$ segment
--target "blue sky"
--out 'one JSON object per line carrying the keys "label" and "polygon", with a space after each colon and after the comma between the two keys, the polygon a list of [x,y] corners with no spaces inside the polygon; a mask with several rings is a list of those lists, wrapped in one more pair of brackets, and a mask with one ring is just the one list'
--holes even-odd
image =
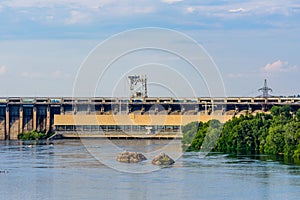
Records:
{"label": "blue sky", "polygon": [[[155,1],[151,0],[137,1],[124,0],[120,1],[111,0],[0,0],[0,81],[1,87],[0,96],[68,96],[72,95],[73,82],[80,65],[92,49],[100,42],[114,34],[134,28],[151,27],[159,27],[171,29],[182,32],[193,38],[206,49],[217,65],[224,81],[227,96],[258,96],[257,88],[262,86],[264,77],[268,79],[270,85],[273,89],[275,95],[292,95],[300,93],[299,79],[300,75],[300,0],[210,0],[206,1],[182,0],[163,0]],[[148,92],[154,96],[162,96],[159,92]]]}

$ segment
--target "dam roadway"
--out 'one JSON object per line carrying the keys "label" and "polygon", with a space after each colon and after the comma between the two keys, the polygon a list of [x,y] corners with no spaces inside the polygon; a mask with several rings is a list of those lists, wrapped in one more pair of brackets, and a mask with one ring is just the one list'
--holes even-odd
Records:
{"label": "dam roadway", "polygon": [[268,112],[275,105],[287,105],[291,106],[293,112],[300,108],[300,98],[284,97],[271,97],[267,98],[255,97],[237,97],[215,98],[206,97],[192,98],[173,98],[163,97],[129,98],[98,97],[88,98],[80,97],[76,98],[68,97],[0,97],[0,140],[16,140],[19,133],[33,130],[50,132],[54,132],[59,135],[67,137],[97,137],[120,138],[152,138],[156,137],[160,139],[181,138],[181,127],[193,121],[207,121],[211,119],[217,119],[224,122],[230,119],[235,115],[250,113]]}

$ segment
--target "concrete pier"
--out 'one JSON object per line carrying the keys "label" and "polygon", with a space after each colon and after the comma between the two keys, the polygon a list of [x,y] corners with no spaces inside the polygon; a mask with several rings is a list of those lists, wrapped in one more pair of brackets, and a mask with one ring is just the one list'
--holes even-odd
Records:
{"label": "concrete pier", "polygon": [[4,135],[5,139],[10,140],[10,117],[9,112],[9,108],[7,105],[6,110],[6,115],[5,122],[6,126],[5,127],[5,131]]}
{"label": "concrete pier", "polygon": [[23,121],[24,121],[23,118],[23,108],[21,105],[19,111],[20,112],[19,115],[19,133],[22,133],[23,131],[23,126],[24,128]]}
{"label": "concrete pier", "polygon": [[37,130],[37,110],[35,106],[33,108],[33,130]]}

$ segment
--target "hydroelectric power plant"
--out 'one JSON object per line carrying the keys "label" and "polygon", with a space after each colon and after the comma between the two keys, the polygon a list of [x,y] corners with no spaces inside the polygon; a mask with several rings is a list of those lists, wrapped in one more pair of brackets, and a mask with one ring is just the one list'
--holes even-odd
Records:
{"label": "hydroelectric power plant", "polygon": [[[263,93],[263,96],[253,97],[209,97],[187,98],[155,97],[148,97],[147,92],[147,81],[146,77],[140,76],[129,76],[131,95],[129,98],[105,97],[36,97],[32,98],[26,97],[14,97],[0,98],[0,140],[14,140],[18,139],[18,134],[32,130],[51,132],[55,132],[57,136],[70,138],[85,137],[128,138],[149,138],[164,139],[182,138],[181,127],[193,121],[201,121],[205,122],[211,119],[217,119],[224,122],[232,118],[233,116],[248,113],[268,112],[273,105],[289,105],[295,112],[300,106],[300,98],[286,97],[273,97],[268,94],[269,89],[265,83],[264,87],[260,89]],[[139,83],[143,84],[139,91],[135,91],[135,86]]]}

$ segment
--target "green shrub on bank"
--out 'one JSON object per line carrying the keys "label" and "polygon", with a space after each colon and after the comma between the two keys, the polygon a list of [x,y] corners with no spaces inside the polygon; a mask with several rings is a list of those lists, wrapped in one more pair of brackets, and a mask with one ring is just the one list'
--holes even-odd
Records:
{"label": "green shrub on bank", "polygon": [[40,140],[45,139],[47,138],[47,134],[44,132],[39,132],[35,130],[31,131],[29,131],[24,133],[20,133],[18,136],[18,139],[23,140]]}
{"label": "green shrub on bank", "polygon": [[[285,159],[291,160],[300,159],[300,108],[293,117],[291,114],[292,109],[288,106],[273,106],[271,110],[271,114],[267,114],[263,113],[254,115],[248,114],[246,116],[242,115],[239,117],[234,117],[222,126],[215,126],[216,122],[212,123],[210,121],[206,123],[200,123],[197,129],[194,128],[198,126],[194,123],[192,126],[189,124],[183,128],[183,138],[182,142],[183,146],[188,147],[188,148],[183,149],[189,151],[198,151],[208,144],[211,143],[210,145],[213,151],[235,154],[252,154],[261,153],[273,155],[283,155]],[[217,142],[215,142],[216,136],[220,136]],[[193,138],[189,138],[191,135]]]}

